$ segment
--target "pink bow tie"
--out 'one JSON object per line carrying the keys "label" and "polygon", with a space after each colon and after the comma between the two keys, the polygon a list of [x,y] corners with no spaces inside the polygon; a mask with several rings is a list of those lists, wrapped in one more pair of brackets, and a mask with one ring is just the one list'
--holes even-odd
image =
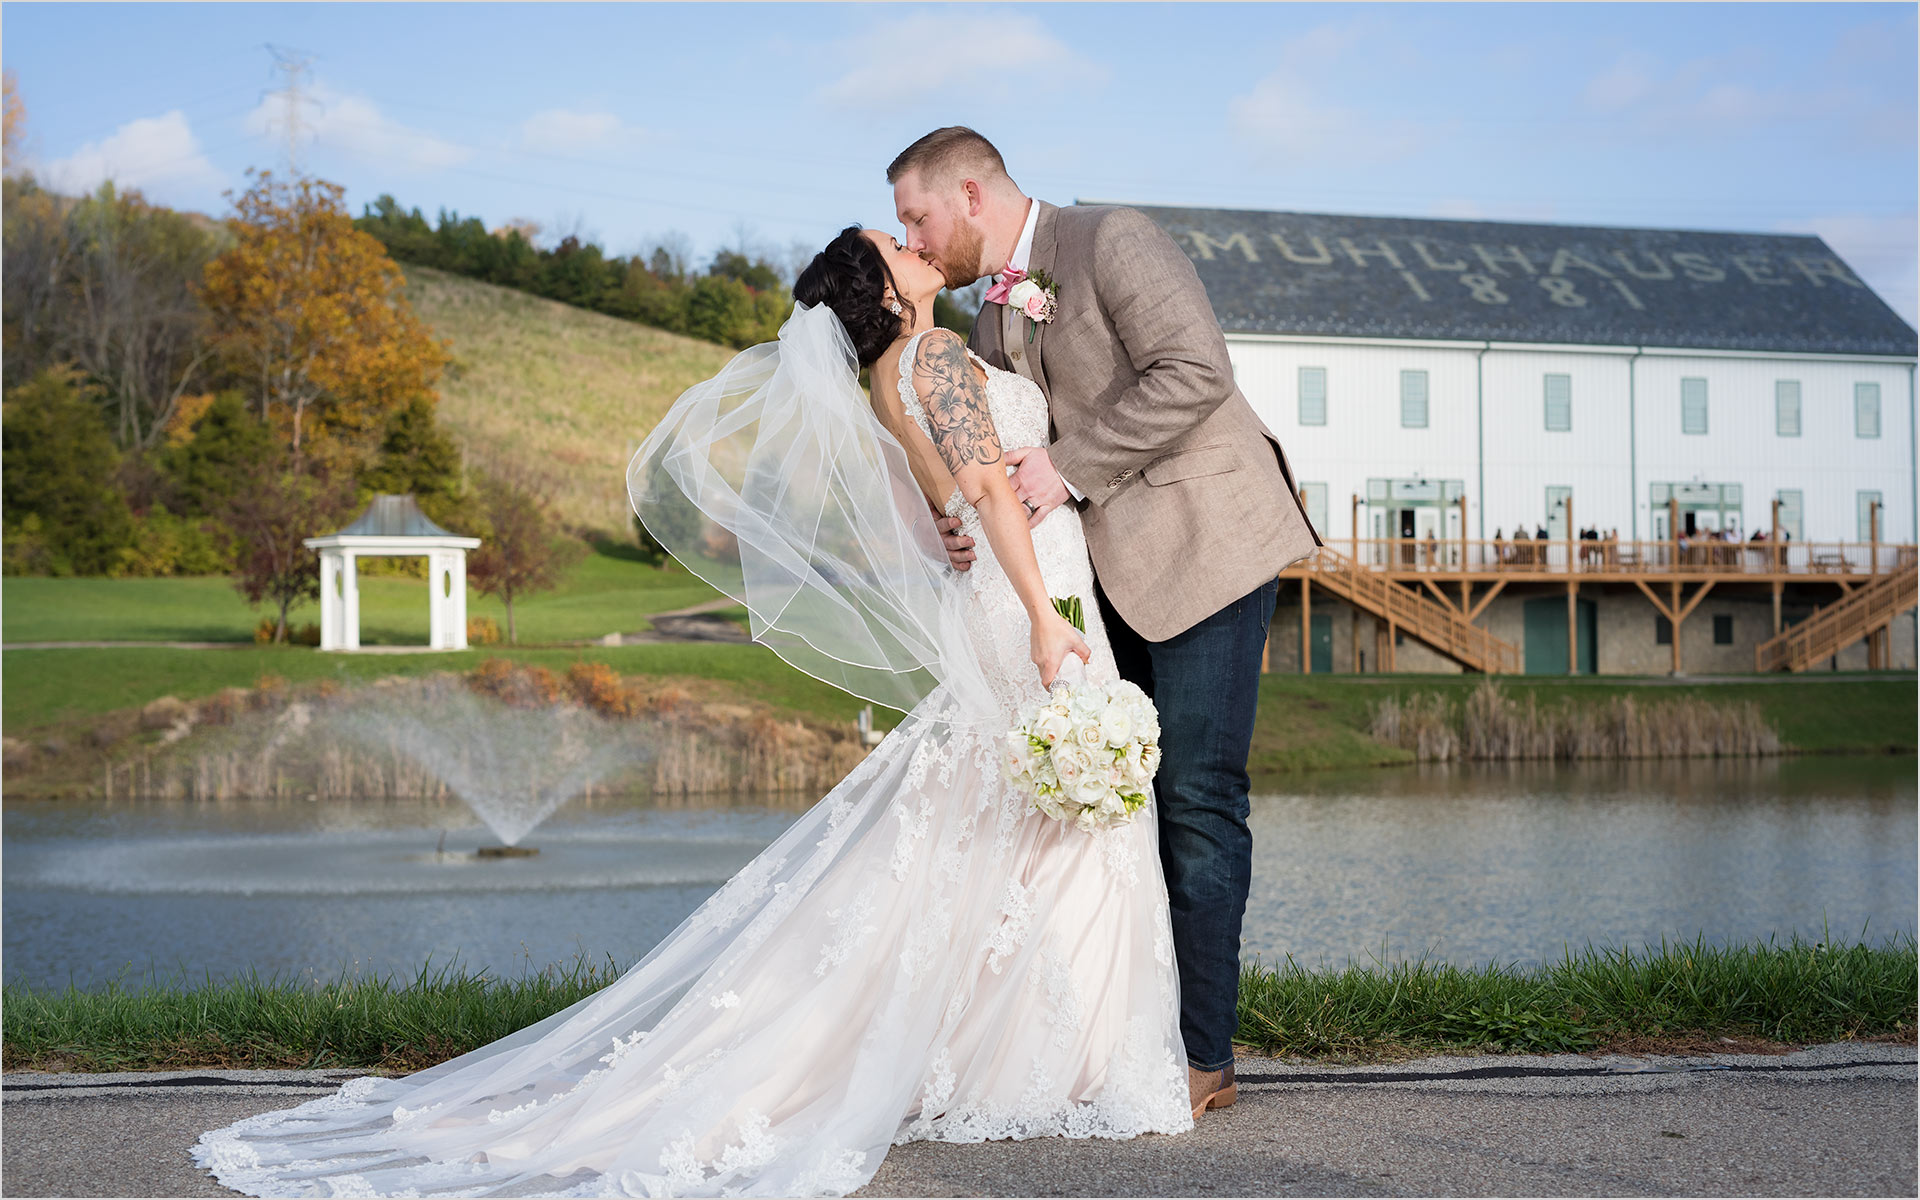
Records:
{"label": "pink bow tie", "polygon": [[983,303],[1007,303],[1012,287],[1026,278],[1027,272],[1009,266],[989,288],[983,298]]}

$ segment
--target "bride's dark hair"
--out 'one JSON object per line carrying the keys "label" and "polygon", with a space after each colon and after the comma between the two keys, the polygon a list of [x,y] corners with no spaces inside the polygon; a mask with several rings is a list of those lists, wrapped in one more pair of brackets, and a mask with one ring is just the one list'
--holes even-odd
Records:
{"label": "bride's dark hair", "polygon": [[[889,267],[873,243],[861,235],[864,228],[856,224],[843,229],[798,276],[792,289],[795,299],[810,306],[825,304],[837,315],[848,332],[861,368],[869,366],[899,337],[906,324],[917,316],[914,307],[899,292]],[[906,313],[898,316],[887,308],[886,292],[891,287]]]}

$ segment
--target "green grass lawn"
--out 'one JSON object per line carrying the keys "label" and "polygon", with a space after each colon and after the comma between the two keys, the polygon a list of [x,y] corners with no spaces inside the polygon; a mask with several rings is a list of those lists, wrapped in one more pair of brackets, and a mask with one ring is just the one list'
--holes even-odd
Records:
{"label": "green grass lawn", "polygon": [[[200,651],[148,648],[8,651],[4,663],[4,718],[9,730],[34,730],[141,704],[168,693],[189,700],[274,673],[296,683],[331,676],[344,682],[467,668],[490,653],[562,667],[585,656],[630,674],[683,675],[722,682],[785,709],[837,719],[855,714],[860,703],[788,667],[762,647],[719,645],[601,647],[553,646],[648,628],[648,615],[718,599],[718,593],[677,566],[652,568],[611,544],[575,565],[559,588],[516,604],[521,648],[486,647],[462,654],[353,656],[250,644],[257,615],[224,578],[114,580],[10,578],[0,582],[5,641],[230,641],[234,650]],[[1750,682],[1646,685],[1609,677],[1501,677],[1500,685],[1516,696],[1535,695],[1541,704],[1606,703],[1613,695],[1632,695],[1643,704],[1695,694],[1719,702],[1753,701],[1791,747],[1805,752],[1914,752],[1919,715],[1912,675],[1888,673],[1882,678],[1825,681],[1771,677]],[[1249,764],[1255,774],[1405,763],[1412,755],[1369,736],[1372,707],[1386,697],[1436,692],[1460,702],[1479,676],[1310,676],[1272,674],[1262,680],[1260,711]],[[428,633],[424,580],[364,578],[362,582],[362,640],[369,645],[424,644]],[[469,593],[469,612],[504,622],[504,608],[497,601]],[[295,610],[295,622],[317,621],[317,604]],[[722,614],[744,623],[745,611],[730,605]]]}
{"label": "green grass lawn", "polygon": [[[1645,684],[1622,678],[1500,676],[1499,686],[1518,699],[1532,693],[1540,704],[1605,704],[1615,695],[1630,695],[1642,706],[1691,695],[1723,704],[1751,701],[1794,750],[1817,753],[1913,753],[1920,712],[1912,674],[1887,672],[1884,678],[1825,681],[1767,677],[1753,682]],[[1260,714],[1249,765],[1256,772],[1412,762],[1411,753],[1376,741],[1368,735],[1372,708],[1386,697],[1438,692],[1457,705],[1481,680],[1481,676],[1310,676],[1272,674],[1262,679]]]}
{"label": "green grass lawn", "polygon": [[[276,675],[295,685],[330,678],[348,686],[386,677],[472,670],[483,658],[498,657],[563,671],[577,660],[603,662],[625,675],[671,676],[714,681],[779,709],[829,720],[852,720],[864,703],[793,669],[759,645],[696,643],[547,649],[490,647],[463,652],[410,655],[365,655],[322,653],[305,647],[240,647],[230,650],[193,650],[158,647],[7,651],[4,656],[4,691],[0,693],[0,718],[12,735],[92,718],[112,710],[140,706],[166,694],[190,700],[231,687],[251,687],[263,675]],[[879,725],[891,728],[892,718],[876,709]]]}
{"label": "green grass lawn", "polygon": [[[252,608],[225,577],[158,579],[61,579],[10,577],[0,581],[0,627],[6,642],[69,641],[252,641],[254,626],[268,610]],[[677,566],[657,568],[611,553],[592,553],[576,564],[556,590],[526,597],[515,604],[517,630],[521,644],[579,641],[649,628],[647,616],[720,598],[715,590]],[[427,583],[423,578],[361,577],[361,642],[370,645],[426,645],[428,635]],[[468,615],[492,617],[506,631],[504,604],[468,590]],[[293,624],[318,623],[320,606],[316,602],[295,607],[289,615]]]}

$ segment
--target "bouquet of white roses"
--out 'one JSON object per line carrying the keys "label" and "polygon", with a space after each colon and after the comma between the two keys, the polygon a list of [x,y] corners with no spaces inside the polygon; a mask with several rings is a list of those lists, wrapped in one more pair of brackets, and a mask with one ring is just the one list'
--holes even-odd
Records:
{"label": "bouquet of white roses", "polygon": [[[1138,686],[1121,679],[1102,684],[1084,681],[1074,684],[1056,681],[1047,702],[1029,706],[1008,736],[1002,765],[1009,779],[1033,793],[1037,808],[1056,820],[1070,821],[1083,830],[1127,823],[1147,801],[1146,789],[1160,762],[1158,711]],[[1078,600],[1054,603],[1071,621],[1078,612]]]}

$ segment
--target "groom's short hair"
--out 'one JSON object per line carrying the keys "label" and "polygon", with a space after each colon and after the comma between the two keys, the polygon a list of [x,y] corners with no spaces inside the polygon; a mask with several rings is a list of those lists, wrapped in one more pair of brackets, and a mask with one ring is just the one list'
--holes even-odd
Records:
{"label": "groom's short hair", "polygon": [[887,182],[894,185],[909,172],[917,172],[925,182],[945,184],[961,176],[983,180],[1010,179],[1001,155],[985,137],[968,127],[952,126],[937,129],[923,136],[900,153],[887,169]]}

